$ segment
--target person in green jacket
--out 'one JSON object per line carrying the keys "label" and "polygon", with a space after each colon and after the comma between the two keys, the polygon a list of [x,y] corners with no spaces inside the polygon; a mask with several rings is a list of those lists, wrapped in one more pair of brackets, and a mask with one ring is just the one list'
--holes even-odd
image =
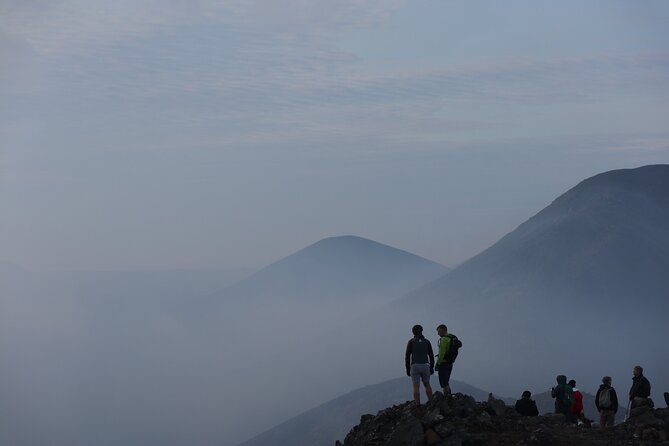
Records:
{"label": "person in green jacket", "polygon": [[456,350],[454,343],[459,342],[455,336],[448,333],[447,326],[442,324],[437,327],[437,333],[439,337],[438,346],[438,352],[436,364],[436,369],[438,372],[439,381],[444,395],[450,395],[451,391],[449,382],[453,367],[453,363],[455,359],[454,355]]}

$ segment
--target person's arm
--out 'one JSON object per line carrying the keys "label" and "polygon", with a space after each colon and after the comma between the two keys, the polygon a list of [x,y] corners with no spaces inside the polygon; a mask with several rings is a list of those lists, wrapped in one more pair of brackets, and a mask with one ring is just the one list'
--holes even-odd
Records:
{"label": "person's arm", "polygon": [[410,340],[407,345],[405,355],[405,366],[407,374],[408,375],[410,375],[411,364],[412,344],[411,340]]}
{"label": "person's arm", "polygon": [[532,416],[538,416],[539,414],[539,412],[535,401],[532,400],[531,402],[532,410]]}
{"label": "person's arm", "polygon": [[599,412],[600,412],[600,408],[599,399],[602,389],[600,387],[597,392],[595,398],[595,404],[598,411]]}
{"label": "person's arm", "polygon": [[428,344],[428,352],[430,364],[430,370],[432,374],[434,371],[435,362],[434,355],[431,343],[430,344],[429,340],[426,340]]}

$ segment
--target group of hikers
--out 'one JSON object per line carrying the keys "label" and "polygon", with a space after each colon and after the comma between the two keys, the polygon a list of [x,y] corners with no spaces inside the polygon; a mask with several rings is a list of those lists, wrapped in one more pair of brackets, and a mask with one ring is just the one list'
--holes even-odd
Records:
{"label": "group of hikers", "polygon": [[[577,388],[574,380],[567,382],[565,375],[558,375],[556,379],[558,385],[552,389],[552,396],[555,400],[555,412],[564,414],[567,420],[575,423],[582,422],[587,425],[591,425],[592,421],[585,417],[583,409],[583,396]],[[595,404],[600,415],[600,426],[604,428],[613,426],[615,422],[615,416],[619,407],[618,395],[612,385],[612,377],[604,376],[601,384],[595,396]],[[637,365],[633,369],[633,382],[629,392],[628,412],[632,409],[644,406],[653,407],[654,403],[650,397],[651,387],[649,380],[643,374],[643,367]]]}
{"label": "group of hikers", "polygon": [[[423,334],[423,328],[420,324],[412,327],[413,338],[406,345],[405,362],[407,376],[411,377],[414,403],[420,406],[420,384],[422,381],[428,399],[432,399],[433,392],[430,383],[430,377],[437,370],[440,384],[444,395],[451,395],[450,378],[455,361],[462,343],[455,335],[448,333],[446,325],[441,324],[437,327],[438,343],[438,352],[435,356],[431,343]],[[589,426],[593,423],[584,414],[583,395],[577,387],[574,379],[567,381],[566,375],[557,375],[557,386],[552,388],[551,396],[555,399],[555,412],[564,415],[567,421],[573,423],[582,423]],[[612,386],[612,377],[604,376],[595,397],[595,404],[600,416],[600,425],[603,429],[614,425],[619,405],[616,391]],[[654,407],[653,402],[650,398],[651,388],[650,382],[643,374],[643,368],[637,365],[633,370],[633,383],[629,393],[628,411],[635,408],[645,406]],[[539,411],[530,391],[525,391],[515,405],[516,411],[523,416],[539,416]],[[669,393],[664,393],[665,399],[669,407]]]}

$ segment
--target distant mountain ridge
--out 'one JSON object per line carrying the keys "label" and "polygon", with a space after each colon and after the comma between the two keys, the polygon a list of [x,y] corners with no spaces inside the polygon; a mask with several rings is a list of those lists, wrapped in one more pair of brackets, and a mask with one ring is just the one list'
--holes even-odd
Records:
{"label": "distant mountain ridge", "polygon": [[309,301],[315,299],[336,299],[340,301],[367,295],[390,295],[397,297],[449,271],[445,266],[399,249],[357,236],[347,235],[325,238],[271,264],[242,281],[227,288],[221,293],[226,299],[249,300],[259,301],[279,298],[285,301]]}

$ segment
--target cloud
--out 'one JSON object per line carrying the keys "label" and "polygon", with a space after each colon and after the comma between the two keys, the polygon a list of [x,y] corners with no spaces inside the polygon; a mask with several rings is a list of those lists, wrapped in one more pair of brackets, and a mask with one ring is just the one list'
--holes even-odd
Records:
{"label": "cloud", "polygon": [[50,54],[75,53],[86,47],[102,45],[110,41],[118,42],[132,40],[164,28],[196,26],[222,26],[233,30],[308,35],[320,34],[347,27],[368,26],[383,19],[405,1],[397,0],[342,0],[335,2],[324,0],[289,0],[278,2],[271,0],[195,0],[187,2],[172,0],[121,0],[110,2],[79,0],[59,0],[55,1],[37,0],[3,0],[0,4],[0,27],[10,34],[24,39],[41,52]]}
{"label": "cloud", "polygon": [[99,140],[116,141],[119,127],[137,143],[159,145],[192,139],[223,145],[337,141],[391,140],[395,142],[438,141],[508,128],[513,109],[516,123],[561,107],[580,108],[626,96],[644,98],[662,95],[669,80],[669,53],[596,55],[581,58],[509,59],[501,63],[453,67],[445,64],[415,67],[408,65],[372,74],[358,56],[337,47],[337,35],[355,27],[373,27],[402,5],[401,1],[252,0],[219,2],[200,0],[191,3],[156,1],[102,3],[79,0],[47,2],[2,2],[0,15],[5,32],[13,41],[31,45],[36,59],[29,76],[10,76],[0,83],[0,96],[13,107],[3,112],[4,127],[19,128],[21,122],[43,122],[63,130],[78,125],[96,131]]}
{"label": "cloud", "polygon": [[636,137],[628,138],[624,141],[612,145],[607,149],[614,152],[660,152],[669,151],[669,137],[665,136],[659,136],[657,137]]}

